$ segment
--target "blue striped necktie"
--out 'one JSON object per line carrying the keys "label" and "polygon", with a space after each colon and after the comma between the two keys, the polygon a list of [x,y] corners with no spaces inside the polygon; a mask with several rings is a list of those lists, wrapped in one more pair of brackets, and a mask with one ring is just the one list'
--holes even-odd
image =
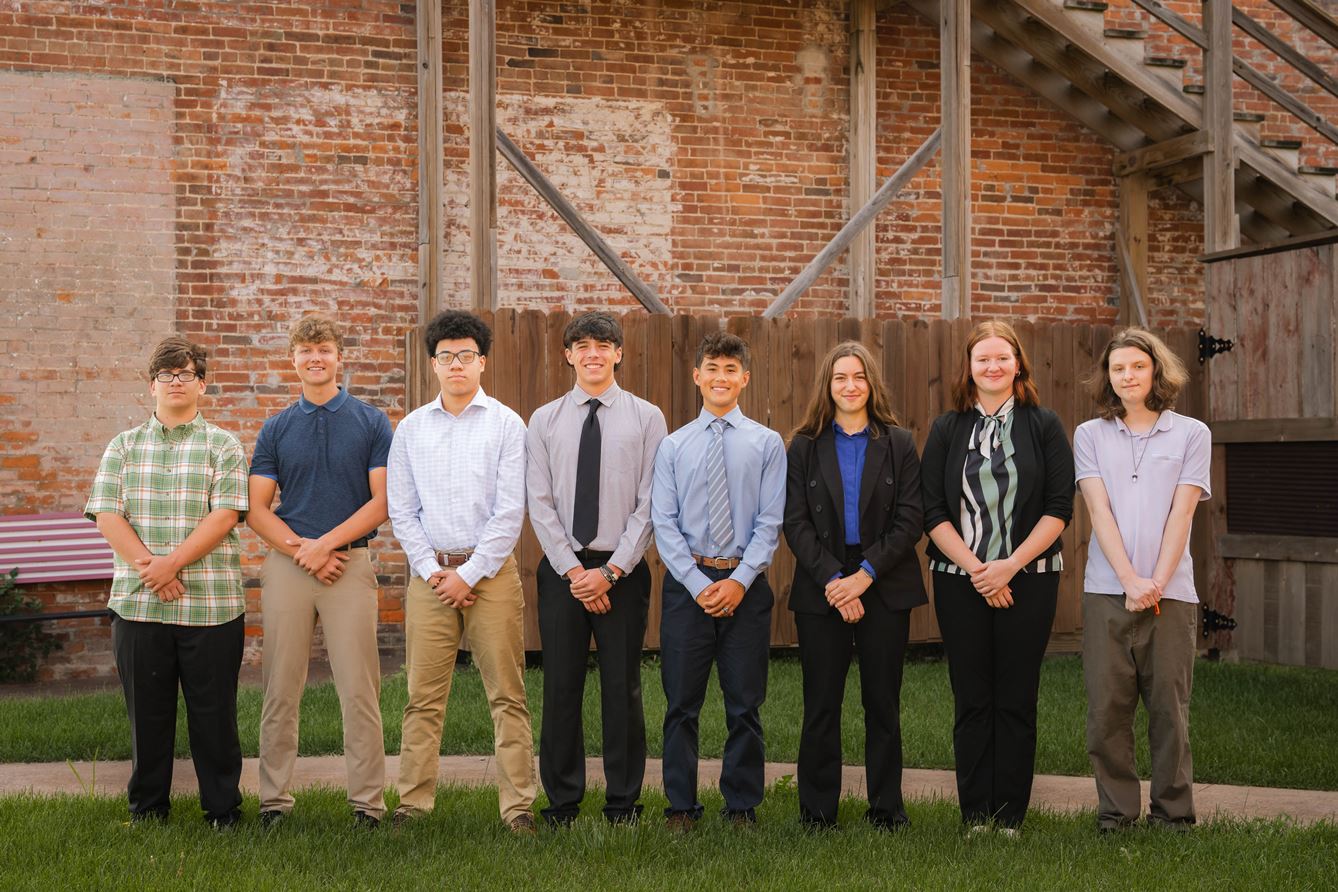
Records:
{"label": "blue striped necktie", "polygon": [[716,549],[713,556],[731,556],[727,553],[733,548],[734,532],[731,515],[724,457],[723,438],[725,429],[729,424],[724,418],[718,418],[711,422],[712,435],[707,454],[707,498],[709,533],[712,542]]}

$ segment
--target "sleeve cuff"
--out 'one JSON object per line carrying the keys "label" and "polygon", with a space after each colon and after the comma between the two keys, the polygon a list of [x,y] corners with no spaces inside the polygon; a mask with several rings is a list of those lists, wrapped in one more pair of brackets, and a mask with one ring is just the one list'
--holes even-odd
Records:
{"label": "sleeve cuff", "polygon": [[457,574],[473,589],[483,577],[487,575],[481,569],[472,557],[457,569]]}
{"label": "sleeve cuff", "polygon": [[689,572],[687,578],[680,581],[689,592],[694,600],[698,598],[704,589],[710,585],[712,581],[694,565],[693,569]]}
{"label": "sleeve cuff", "polygon": [[729,578],[741,584],[746,591],[753,583],[761,571],[758,569],[747,564],[741,563],[731,574]]}
{"label": "sleeve cuff", "polygon": [[425,581],[430,579],[440,568],[434,559],[414,563],[414,571],[419,577]]}
{"label": "sleeve cuff", "polygon": [[868,560],[862,561],[860,566],[871,578],[871,579],[877,580],[877,575],[873,567]]}

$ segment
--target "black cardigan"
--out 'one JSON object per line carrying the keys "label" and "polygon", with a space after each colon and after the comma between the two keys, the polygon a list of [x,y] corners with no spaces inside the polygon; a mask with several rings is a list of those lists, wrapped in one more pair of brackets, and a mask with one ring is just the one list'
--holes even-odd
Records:
{"label": "black cardigan", "polygon": [[[1016,406],[1012,433],[1016,449],[1013,457],[1017,467],[1019,489],[1011,522],[1014,543],[1021,544],[1043,516],[1054,516],[1068,524],[1072,520],[1075,473],[1073,454],[1068,438],[1056,413],[1043,407]],[[976,418],[976,411],[949,411],[935,420],[928,435],[922,459],[922,485],[925,532],[930,531],[947,520],[960,533],[960,504],[962,496],[962,475],[968,443]],[[930,559],[952,563],[931,540],[927,548]],[[1051,556],[1062,549],[1062,540],[1058,538],[1038,559]]]}
{"label": "black cardigan", "polygon": [[[904,610],[927,602],[916,546],[922,534],[920,467],[912,435],[903,428],[882,428],[879,436],[868,441],[860,488],[860,539],[865,557],[877,575],[863,598],[878,597],[889,610]],[[824,613],[832,609],[825,599],[825,584],[843,570],[845,553],[844,496],[833,431],[830,427],[814,439],[796,434],[788,450],[787,493],[783,529],[785,537],[796,558],[796,567],[788,606],[797,613]]]}

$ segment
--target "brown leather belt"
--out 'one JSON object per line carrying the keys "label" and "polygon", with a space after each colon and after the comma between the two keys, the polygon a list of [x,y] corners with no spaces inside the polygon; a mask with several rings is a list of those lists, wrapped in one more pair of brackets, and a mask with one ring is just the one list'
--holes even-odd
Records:
{"label": "brown leather belt", "polygon": [[443,552],[439,551],[435,552],[435,556],[439,566],[445,568],[458,567],[462,565],[470,559],[474,552],[473,548],[468,550],[460,551]]}
{"label": "brown leather belt", "polygon": [[731,570],[737,568],[741,563],[741,558],[709,557],[693,554],[694,561],[699,565],[705,567],[718,570]]}

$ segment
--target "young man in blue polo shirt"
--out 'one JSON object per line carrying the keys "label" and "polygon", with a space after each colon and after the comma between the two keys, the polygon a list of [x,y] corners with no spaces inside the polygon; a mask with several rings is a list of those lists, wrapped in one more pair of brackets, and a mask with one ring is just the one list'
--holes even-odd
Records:
{"label": "young man in blue polo shirt", "polygon": [[700,416],[662,441],[654,466],[651,512],[659,554],[668,570],[663,583],[661,638],[662,677],[667,703],[663,739],[663,781],[669,804],[666,813],[671,829],[690,830],[704,808],[697,799],[698,720],[713,662],[717,665],[725,705],[727,733],[720,784],[726,817],[738,826],[752,824],[764,789],[764,746],[759,711],[765,698],[773,595],[764,573],[777,546],[784,508],[787,464],[781,436],[743,415],[737,401],[749,378],[748,344],[731,333],[708,334],[698,349],[693,376],[704,402]]}
{"label": "young man in blue polo shirt", "polygon": [[[266,421],[259,436],[249,478],[250,526],[272,547],[262,567],[263,654],[263,702],[260,735],[260,818],[267,827],[289,814],[295,801],[288,789],[297,753],[299,707],[306,680],[314,627],[319,617],[342,712],[349,800],[357,827],[375,827],[384,815],[384,746],[379,702],[380,668],[377,644],[378,586],[367,544],[387,518],[386,469],[392,431],[386,414],[356,399],[338,386],[343,341],[336,323],[322,316],[305,316],[290,332],[291,359],[303,389],[300,400]],[[281,492],[281,505],[271,508],[276,492]]]}

